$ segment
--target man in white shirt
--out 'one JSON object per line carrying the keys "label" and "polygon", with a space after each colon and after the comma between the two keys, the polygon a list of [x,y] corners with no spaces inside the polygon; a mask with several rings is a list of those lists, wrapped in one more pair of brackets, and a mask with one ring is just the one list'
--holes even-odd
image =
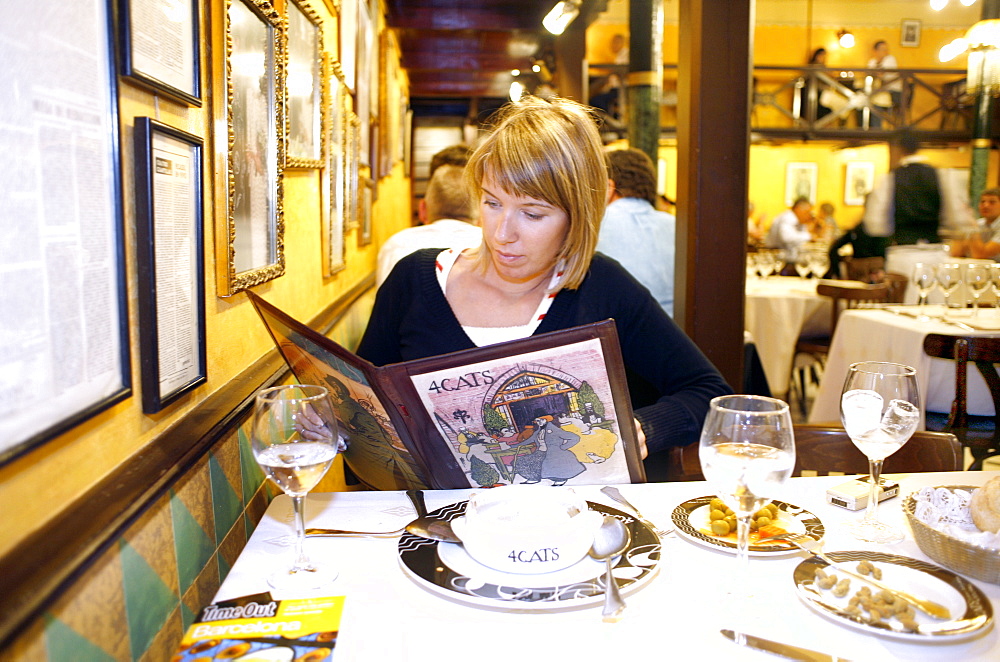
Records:
{"label": "man in white shirt", "polygon": [[791,208],[783,212],[775,217],[769,230],[766,243],[767,247],[781,249],[787,264],[795,260],[799,249],[802,245],[813,240],[820,229],[819,223],[813,213],[813,206],[807,198],[801,197],[795,200]]}
{"label": "man in white shirt", "polygon": [[421,248],[463,248],[477,246],[481,243],[482,233],[477,223],[477,207],[472,201],[464,184],[464,166],[442,165],[434,171],[424,197],[419,204],[418,216],[424,225],[404,229],[391,236],[382,246],[378,255],[377,274],[377,285],[381,285],[399,259]]}
{"label": "man in white shirt", "polygon": [[[902,80],[898,74],[879,74],[875,76],[881,80],[881,86],[876,88],[875,98],[879,97],[878,92],[887,92],[891,106],[885,109],[891,117],[899,107],[902,99]],[[867,69],[897,69],[898,65],[894,56],[890,54],[887,42],[880,40],[875,43],[872,50],[872,56],[867,63]],[[882,118],[873,112],[870,121],[870,128],[880,128],[882,124]],[[875,103],[873,99],[874,104],[886,108],[881,104]]]}
{"label": "man in white shirt", "polygon": [[976,230],[970,232],[968,238],[964,240],[956,240],[952,245],[952,256],[966,256],[982,259],[993,259],[1000,262],[1000,188],[993,187],[985,190],[981,193],[978,205],[978,209],[981,217],[977,222]]}

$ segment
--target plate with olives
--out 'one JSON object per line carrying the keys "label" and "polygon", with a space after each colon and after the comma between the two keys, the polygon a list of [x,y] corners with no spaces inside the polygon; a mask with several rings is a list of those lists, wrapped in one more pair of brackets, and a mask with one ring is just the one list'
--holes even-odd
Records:
{"label": "plate with olives", "polygon": [[[688,500],[678,505],[672,513],[672,520],[678,534],[693,542],[725,551],[736,552],[735,514],[717,497],[710,495]],[[792,545],[781,540],[758,544],[760,538],[788,532],[807,534],[818,541],[825,535],[825,527],[817,516],[803,508],[777,500],[773,500],[753,514],[751,528],[749,554],[756,556],[771,556],[793,554],[799,550]]]}

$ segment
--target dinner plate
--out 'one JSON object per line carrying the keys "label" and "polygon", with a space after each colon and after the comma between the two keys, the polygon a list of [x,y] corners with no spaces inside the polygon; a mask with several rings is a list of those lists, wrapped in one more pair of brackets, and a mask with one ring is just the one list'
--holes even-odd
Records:
{"label": "dinner plate", "polygon": [[872,623],[862,617],[845,612],[849,599],[865,582],[852,578],[847,596],[835,598],[830,591],[818,588],[813,581],[816,569],[829,567],[825,562],[814,557],[804,561],[796,567],[793,576],[799,597],[808,606],[824,616],[842,625],[868,633],[899,640],[922,642],[937,641],[955,641],[980,635],[992,625],[993,617],[991,604],[983,592],[968,580],[944,568],[916,559],[878,552],[862,551],[827,552],[835,562],[854,565],[865,559],[883,570],[882,583],[943,605],[949,610],[953,618],[946,621],[938,620],[915,609],[915,619],[918,625],[917,632],[906,631],[895,617]]}
{"label": "dinner plate", "polygon": [[[398,544],[399,561],[404,573],[425,589],[443,597],[479,607],[501,609],[505,611],[548,611],[580,608],[603,604],[605,564],[586,557],[568,568],[556,572],[533,575],[506,573],[483,566],[470,557],[461,545],[424,539],[406,532],[402,535]],[[631,593],[648,584],[658,572],[660,557],[660,540],[652,529],[625,512],[598,503],[588,502],[590,509],[619,519],[625,523],[631,535],[631,543],[614,564],[613,573],[615,580],[623,594]],[[467,501],[462,501],[431,512],[428,517],[449,521],[463,514]]]}
{"label": "dinner plate", "polygon": [[[709,517],[709,505],[714,495],[700,497],[683,502],[674,509],[671,517],[678,533],[693,542],[736,554],[736,542],[734,538],[716,536],[702,531],[708,527]],[[817,540],[821,540],[825,533],[825,527],[816,515],[802,508],[777,500],[772,501],[782,511],[778,523],[793,533],[805,533]],[[778,556],[796,553],[799,549],[783,541],[764,545],[750,544],[748,554],[752,556]]]}

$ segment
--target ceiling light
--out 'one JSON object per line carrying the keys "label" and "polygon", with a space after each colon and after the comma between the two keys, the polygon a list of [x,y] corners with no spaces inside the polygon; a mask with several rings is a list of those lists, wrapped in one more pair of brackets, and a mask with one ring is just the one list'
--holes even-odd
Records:
{"label": "ceiling light", "polygon": [[962,5],[965,6],[970,6],[975,3],[976,0],[960,0]]}
{"label": "ceiling light", "polygon": [[855,44],[855,38],[853,34],[847,30],[841,29],[837,34],[839,45],[843,48],[852,48]]}
{"label": "ceiling light", "polygon": [[512,69],[511,71],[511,75],[515,77],[520,75],[520,73],[521,73],[519,69]]}
{"label": "ceiling light", "polygon": [[513,81],[510,85],[509,90],[509,97],[512,102],[516,102],[521,99],[525,92],[525,88],[521,83],[517,81]]}
{"label": "ceiling light", "polygon": [[935,11],[939,11],[943,9],[947,4],[948,0],[930,0],[930,5],[931,9]]}
{"label": "ceiling light", "polygon": [[579,15],[581,0],[560,0],[544,18],[542,22],[543,26],[553,35],[561,35],[571,22]]}

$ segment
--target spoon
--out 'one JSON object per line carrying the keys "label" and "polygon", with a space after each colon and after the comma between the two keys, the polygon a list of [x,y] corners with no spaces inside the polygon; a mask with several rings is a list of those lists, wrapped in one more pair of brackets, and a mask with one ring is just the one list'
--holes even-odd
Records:
{"label": "spoon", "polygon": [[605,515],[602,524],[595,534],[595,538],[592,547],[588,553],[593,559],[605,561],[606,566],[605,581],[605,599],[602,614],[604,622],[617,622],[626,605],[619,592],[618,585],[612,574],[612,558],[624,551],[629,545],[631,536],[628,530],[620,520],[610,515]]}
{"label": "spoon", "polygon": [[415,520],[406,525],[405,529],[411,534],[431,540],[446,542],[460,543],[461,541],[453,531],[450,522],[428,517],[423,492],[419,490],[409,490],[405,492],[413,504],[418,516]]}

